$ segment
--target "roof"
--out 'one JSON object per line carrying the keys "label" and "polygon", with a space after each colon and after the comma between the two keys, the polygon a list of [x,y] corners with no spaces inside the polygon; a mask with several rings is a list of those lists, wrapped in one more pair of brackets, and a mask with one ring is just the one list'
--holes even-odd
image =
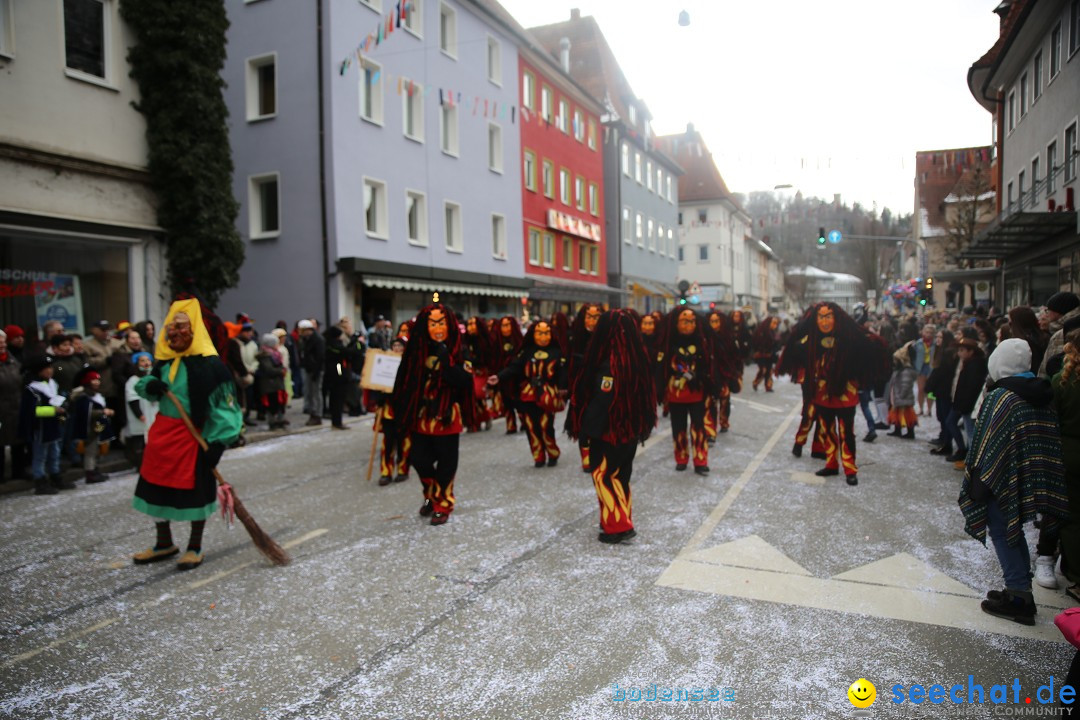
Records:
{"label": "roof", "polygon": [[1018,32],[1036,0],[1012,0],[1002,18],[999,37],[991,48],[968,69],[968,82],[969,90],[978,102],[988,110],[993,111],[996,100],[985,96],[986,86],[995,66],[999,63]]}
{"label": "roof", "polygon": [[[989,170],[990,146],[972,147],[916,152],[915,199],[919,225],[919,237],[939,237],[947,234],[946,211],[945,206],[947,197],[955,194],[957,187],[976,165],[981,165]],[[987,171],[987,180],[991,181],[991,174]]]}
{"label": "roof", "polygon": [[738,200],[729,190],[700,134],[690,125],[685,133],[673,135],[656,137],[656,144],[675,159],[686,172],[678,178],[679,202],[725,201],[731,204],[740,212],[746,213]]}
{"label": "roof", "polygon": [[[603,105],[608,105],[625,125],[637,133],[647,128],[651,116],[645,104],[634,92],[604,35],[594,17],[573,15],[570,20],[532,28],[528,30],[555,59],[559,58],[561,41],[564,37],[570,41],[570,76]],[[629,114],[628,106],[632,101],[642,119],[638,127],[632,129],[628,122]],[[654,153],[667,161],[674,169],[679,170],[678,165],[673,158],[656,148],[651,148]]]}

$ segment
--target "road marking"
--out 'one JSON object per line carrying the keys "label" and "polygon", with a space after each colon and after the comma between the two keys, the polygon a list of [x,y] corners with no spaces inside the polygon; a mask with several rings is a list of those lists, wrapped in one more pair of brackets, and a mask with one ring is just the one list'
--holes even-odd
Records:
{"label": "road marking", "polygon": [[697,550],[704,541],[713,531],[772,449],[783,435],[787,432],[790,425],[800,415],[801,405],[797,405],[792,408],[785,420],[776,429],[772,435],[746,468],[709,516],[692,536],[686,545],[677,555],[677,559]]}
{"label": "road marking", "polygon": [[752,408],[763,412],[772,413],[781,413],[783,412],[782,408],[779,408],[754,401],[734,396],[731,396],[731,400],[734,402],[748,405]]}
{"label": "road marking", "polygon": [[[8,667],[30,659],[42,653],[64,644],[84,637],[114,624],[119,621],[121,617],[112,617],[63,637],[57,639],[41,647],[11,657],[0,663],[0,667]],[[261,556],[259,560],[248,561],[228,570],[219,572],[207,578],[188,584],[185,589],[189,591],[199,588],[229,576],[243,569],[262,561]],[[304,535],[282,544],[283,548],[288,549],[299,545],[329,532],[328,528],[320,528],[309,532]],[[135,611],[146,610],[157,606],[179,594],[181,590],[176,593],[166,593],[153,600],[147,601],[136,607]]]}

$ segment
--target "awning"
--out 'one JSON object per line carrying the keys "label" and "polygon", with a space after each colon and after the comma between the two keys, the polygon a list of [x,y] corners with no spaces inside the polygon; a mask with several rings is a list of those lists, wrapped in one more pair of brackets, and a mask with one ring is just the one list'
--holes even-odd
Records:
{"label": "awning", "polygon": [[961,254],[961,258],[980,259],[1004,259],[1015,253],[1052,238],[1077,227],[1077,214],[1073,212],[1028,212],[1020,211],[1001,217],[975,237],[968,248]]}
{"label": "awning", "polygon": [[969,283],[986,280],[995,280],[1001,275],[1001,268],[990,267],[992,268],[975,268],[938,271],[931,276],[936,280],[952,282]]}
{"label": "awning", "polygon": [[667,287],[657,281],[643,280],[632,278],[627,281],[628,289],[632,287],[631,293],[643,293],[647,295],[653,295],[668,298],[673,298],[677,295],[674,289]]}
{"label": "awning", "polygon": [[571,302],[578,301],[590,301],[602,303],[606,303],[612,294],[627,295],[628,291],[600,284],[567,280],[549,281],[533,277],[534,287],[529,293],[530,300],[547,300]]}
{"label": "awning", "polygon": [[370,287],[418,292],[435,292],[460,295],[472,295],[511,298],[518,298],[531,294],[527,290],[455,283],[442,283],[397,277],[379,276],[363,276],[362,283],[366,286]]}

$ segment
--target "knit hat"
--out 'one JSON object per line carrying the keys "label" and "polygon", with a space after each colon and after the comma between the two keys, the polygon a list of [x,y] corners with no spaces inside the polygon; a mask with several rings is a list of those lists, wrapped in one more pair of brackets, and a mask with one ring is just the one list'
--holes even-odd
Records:
{"label": "knit hat", "polygon": [[1022,374],[1031,371],[1031,362],[1032,356],[1030,347],[1026,341],[1018,338],[1011,338],[1003,341],[999,344],[989,358],[988,363],[989,376],[995,382],[1003,378]]}
{"label": "knit hat", "polygon": [[50,355],[42,354],[37,354],[26,361],[25,365],[27,370],[32,374],[35,375],[44,369],[53,365],[53,359]]}
{"label": "knit hat", "polygon": [[1074,293],[1065,291],[1056,293],[1049,298],[1046,303],[1046,308],[1054,312],[1064,315],[1080,306],[1080,298]]}
{"label": "knit hat", "polygon": [[304,319],[298,322],[297,328],[301,330],[306,329],[315,329],[313,324],[310,320]]}
{"label": "knit hat", "polygon": [[976,351],[981,351],[981,348],[976,339],[967,336],[963,336],[956,345],[959,347],[967,348]]}
{"label": "knit hat", "polygon": [[12,324],[4,327],[3,330],[9,340],[17,337],[24,337],[25,333],[21,327],[17,325]]}
{"label": "knit hat", "polygon": [[273,333],[265,333],[261,338],[261,345],[267,347],[276,348],[279,343],[278,337]]}
{"label": "knit hat", "polygon": [[140,358],[145,356],[153,362],[153,357],[150,353],[143,351],[134,353],[131,357],[131,360],[134,365],[138,365]]}
{"label": "knit hat", "polygon": [[101,379],[101,374],[92,368],[81,373],[78,379],[78,384],[83,385],[87,385],[92,381]]}

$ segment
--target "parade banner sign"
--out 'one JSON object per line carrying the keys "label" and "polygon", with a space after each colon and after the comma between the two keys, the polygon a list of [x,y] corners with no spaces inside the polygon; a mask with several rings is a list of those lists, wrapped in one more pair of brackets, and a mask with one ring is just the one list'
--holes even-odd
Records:
{"label": "parade banner sign", "polygon": [[361,388],[385,392],[393,392],[397,372],[403,355],[374,349],[367,349],[361,377]]}
{"label": "parade banner sign", "polygon": [[66,333],[84,334],[82,323],[81,295],[78,275],[49,274],[49,282],[35,283],[35,307],[39,326],[44,326],[47,321],[60,321]]}

